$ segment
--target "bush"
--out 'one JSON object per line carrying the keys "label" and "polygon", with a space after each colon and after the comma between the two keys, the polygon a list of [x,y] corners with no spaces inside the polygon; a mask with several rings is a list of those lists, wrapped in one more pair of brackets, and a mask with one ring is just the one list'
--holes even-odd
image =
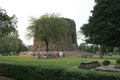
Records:
{"label": "bush", "polygon": [[116,62],[118,64],[120,64],[120,59],[117,59]]}
{"label": "bush", "polygon": [[0,64],[0,76],[4,76],[12,78],[16,80],[60,80],[61,75],[63,70],[61,69],[49,69],[38,66],[26,66],[20,65],[6,64],[2,64],[4,63]]}
{"label": "bush", "polygon": [[69,69],[64,71],[64,76],[63,77],[65,78],[61,80],[120,80],[120,76],[118,75],[120,75],[119,71],[118,73],[114,72],[106,72],[102,71],[104,72],[92,70],[84,69],[79,68],[79,69],[74,67],[73,68],[69,68]]}
{"label": "bush", "polygon": [[24,66],[20,65],[6,64],[0,63],[0,76],[4,76],[12,78],[16,80],[102,80],[100,79],[109,80],[120,80],[120,73],[116,73],[108,72],[110,73],[106,72],[107,73],[103,72],[95,71],[94,70],[78,69],[77,67],[68,69],[51,69],[45,68],[38,66]]}
{"label": "bush", "polygon": [[102,64],[105,66],[108,66],[111,62],[108,60],[104,60]]}

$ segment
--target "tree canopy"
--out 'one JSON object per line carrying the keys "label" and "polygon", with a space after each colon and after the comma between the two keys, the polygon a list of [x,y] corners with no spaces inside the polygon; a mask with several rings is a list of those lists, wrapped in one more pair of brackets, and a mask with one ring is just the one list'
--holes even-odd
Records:
{"label": "tree canopy", "polygon": [[81,28],[83,34],[85,35],[86,39],[85,38],[86,42],[99,45],[111,46],[116,47],[120,47],[120,36],[119,38],[120,32],[120,13],[119,15],[120,9],[120,0],[95,0],[96,4],[94,7],[93,11],[90,12],[92,12],[92,16],[90,16],[88,24],[84,24]]}
{"label": "tree canopy", "polygon": [[15,30],[15,29],[17,22],[17,17],[16,19],[15,15],[11,16],[8,15],[5,9],[2,9],[0,6],[0,36],[8,35],[10,32],[14,32]]}
{"label": "tree canopy", "polygon": [[27,51],[27,49],[25,45],[23,44],[22,40],[18,38],[19,36],[18,37],[18,32],[16,29],[15,32],[13,32],[9,33],[9,35],[1,37],[0,40],[0,54],[6,55],[5,54],[5,52],[7,56],[8,53],[12,53],[11,52],[15,54],[21,51]]}
{"label": "tree canopy", "polygon": [[[55,42],[53,43],[60,41],[66,37],[67,35],[67,27],[68,25],[65,19],[63,18],[61,18],[54,14],[46,14],[44,15],[39,18],[35,20],[36,19],[32,20],[32,21],[31,25],[26,29],[30,30],[30,33],[28,33],[29,35],[27,36],[31,35],[29,36],[33,35],[32,36],[34,35],[34,39],[35,41],[39,41],[44,42],[46,46],[46,48],[47,52],[49,50],[48,46],[50,42]],[[32,31],[32,35],[31,33]]]}
{"label": "tree canopy", "polygon": [[27,50],[27,49],[23,43],[21,39],[17,38],[19,37],[17,29],[16,30],[17,24],[17,17],[16,19],[15,15],[11,16],[8,15],[5,9],[2,9],[0,6],[0,53],[4,53],[17,52]]}

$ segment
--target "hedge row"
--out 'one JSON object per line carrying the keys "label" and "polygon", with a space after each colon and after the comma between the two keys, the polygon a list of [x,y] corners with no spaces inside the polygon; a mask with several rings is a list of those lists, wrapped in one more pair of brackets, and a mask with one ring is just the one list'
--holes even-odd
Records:
{"label": "hedge row", "polygon": [[86,70],[74,68],[66,69],[67,70],[61,69],[49,69],[38,66],[24,66],[20,65],[6,64],[0,63],[0,76],[4,76],[12,78],[18,80],[120,80],[120,76],[119,76],[120,74],[116,74],[116,76],[114,73],[110,73],[110,75],[107,71],[107,73],[95,71]]}
{"label": "hedge row", "polygon": [[17,80],[60,80],[58,78],[60,77],[63,70],[61,69],[54,69],[56,70],[52,69],[48,69],[40,67],[28,66],[19,65],[5,64],[0,64],[0,75],[3,76],[9,77]]}
{"label": "hedge row", "polygon": [[72,67],[74,68],[70,68],[64,71],[64,80],[70,80],[68,79],[73,80],[120,80],[120,75],[119,77],[120,73],[119,72],[115,73],[117,72],[112,72],[98,71],[86,69],[79,69],[76,67]]}

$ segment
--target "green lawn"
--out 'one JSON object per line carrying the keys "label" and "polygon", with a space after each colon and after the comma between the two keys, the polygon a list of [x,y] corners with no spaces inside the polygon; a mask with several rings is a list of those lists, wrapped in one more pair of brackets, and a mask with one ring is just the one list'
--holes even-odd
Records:
{"label": "green lawn", "polygon": [[84,61],[94,61],[92,60],[96,61],[96,60],[100,63],[102,63],[103,60],[110,60],[111,62],[111,64],[116,64],[116,59],[120,58],[120,56],[105,56],[103,57],[105,58],[101,59],[98,57],[88,58],[74,57],[67,57],[60,59],[61,58],[55,59],[36,59],[35,57],[31,56],[0,56],[0,62],[9,63],[20,65],[25,65],[40,66],[50,68],[67,68],[75,66],[79,66],[80,63]]}

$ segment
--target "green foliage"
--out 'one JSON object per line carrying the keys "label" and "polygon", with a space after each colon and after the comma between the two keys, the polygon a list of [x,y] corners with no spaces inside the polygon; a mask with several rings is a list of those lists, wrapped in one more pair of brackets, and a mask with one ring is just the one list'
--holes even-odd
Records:
{"label": "green foliage", "polygon": [[68,69],[64,71],[64,80],[102,80],[100,79],[107,80],[120,80],[119,74],[120,75],[119,73],[111,72],[106,72],[102,71],[104,72],[99,71],[89,70],[83,69],[79,69],[76,67],[71,67],[73,68],[68,68]]}
{"label": "green foliage", "polygon": [[20,39],[18,38],[19,36],[18,37],[18,32],[16,28],[17,27],[16,23],[17,25],[17,17],[16,19],[15,15],[11,16],[8,15],[5,9],[2,9],[0,6],[0,53],[4,53],[3,55],[5,55],[5,53],[8,53],[12,52],[15,53],[20,51],[24,49],[25,51],[26,49],[24,45]]}
{"label": "green foliage", "polygon": [[111,62],[108,60],[104,60],[102,64],[105,66],[108,66]]}
{"label": "green foliage", "polygon": [[34,45],[28,45],[27,47],[28,51],[31,51],[33,46]]}
{"label": "green foliage", "polygon": [[84,52],[94,53],[95,54],[99,51],[99,47],[96,45],[89,45],[86,43],[81,43],[79,47],[80,50]]}
{"label": "green foliage", "polygon": [[26,66],[16,65],[4,64],[0,64],[1,65],[0,68],[0,76],[5,76],[10,77],[17,80],[60,80],[61,75],[62,73],[62,69],[49,69],[45,68],[38,66],[40,67],[30,66]]}
{"label": "green foliage", "polygon": [[27,65],[36,66],[41,66],[47,68],[51,68],[49,69],[53,68],[51,69],[55,68],[59,69],[58,68],[62,69],[60,68],[64,69],[75,66],[78,66],[81,62],[86,61],[86,62],[91,61],[98,61],[102,66],[102,62],[105,60],[109,60],[113,66],[114,65],[116,64],[116,59],[119,59],[120,57],[118,56],[111,56],[113,57],[109,56],[104,56],[103,60],[102,58],[101,60],[100,58],[95,56],[94,58],[94,56],[91,58],[87,57],[89,58],[74,57],[66,57],[61,59],[57,58],[59,59],[36,59],[35,57],[31,56],[0,56],[0,61],[4,61],[4,63],[7,62],[7,63],[11,63],[17,65],[24,65],[29,66]]}
{"label": "green foliage", "polygon": [[14,32],[9,33],[9,35],[7,36],[1,37],[0,40],[0,53],[4,55],[6,55],[11,52],[15,54],[18,52],[22,51],[26,51],[27,49],[25,45],[23,44],[22,40],[18,38],[18,34],[17,30]]}
{"label": "green foliage", "polygon": [[10,17],[7,13],[5,9],[2,9],[0,6],[0,37],[8,35],[10,32],[14,32],[15,30],[15,29],[17,22],[17,18],[14,16],[16,15],[14,15]]}
{"label": "green foliage", "polygon": [[102,72],[91,70],[77,69],[79,68],[74,67],[66,69],[50,69],[39,66],[27,66],[17,65],[5,64],[1,63],[0,66],[1,64],[0,69],[0,76],[5,76],[18,80],[101,80],[101,78],[105,80],[120,80],[120,73],[111,72],[107,73],[109,72]]}
{"label": "green foliage", "polygon": [[117,59],[116,62],[118,64],[120,64],[120,59]]}
{"label": "green foliage", "polygon": [[35,34],[35,21],[38,19],[31,17],[30,21],[29,19],[30,24],[26,29],[27,31],[26,38],[29,39],[33,38]]}
{"label": "green foliage", "polygon": [[5,76],[16,79],[17,80],[101,80],[101,78],[104,78],[104,80],[120,80],[120,73],[114,72],[109,72],[97,71],[91,70],[79,69],[77,68],[82,61],[97,61],[102,64],[102,63],[104,60],[108,60],[111,61],[111,65],[116,64],[115,61],[120,58],[120,56],[106,56],[102,59],[101,59],[98,57],[88,58],[72,57],[68,57],[60,59],[37,59],[31,56],[0,56],[0,76]]}
{"label": "green foliage", "polygon": [[89,19],[89,23],[88,24],[84,24],[81,28],[82,32],[85,36],[86,38],[86,42],[94,44],[109,46],[117,47],[118,46],[119,48],[120,44],[120,37],[119,39],[120,31],[120,27],[119,29],[120,22],[119,24],[120,20],[120,13],[119,15],[120,9],[120,0],[95,0],[96,4],[93,11],[92,10],[92,15]]}
{"label": "green foliage", "polygon": [[41,41],[45,43],[47,51],[48,51],[49,47],[48,46],[50,42],[54,43],[60,41],[61,41],[66,38],[67,34],[67,27],[68,29],[67,25],[68,27],[67,21],[63,18],[61,18],[54,14],[46,14],[40,17],[41,18],[31,20],[31,25],[26,29],[30,30],[28,34],[27,34],[30,38],[30,36],[34,37],[34,40],[37,41]]}
{"label": "green foliage", "polygon": [[[36,28],[35,29],[36,33],[35,31],[35,38],[38,39],[36,38],[43,40],[43,42],[46,38],[48,41],[58,41],[64,38],[61,37],[65,37],[63,36],[67,34],[65,34],[67,29],[66,28],[67,23],[66,22],[64,19],[60,18],[55,15],[51,14],[46,14],[42,16],[37,20],[36,19],[35,26]],[[43,35],[40,35],[41,34]]]}

